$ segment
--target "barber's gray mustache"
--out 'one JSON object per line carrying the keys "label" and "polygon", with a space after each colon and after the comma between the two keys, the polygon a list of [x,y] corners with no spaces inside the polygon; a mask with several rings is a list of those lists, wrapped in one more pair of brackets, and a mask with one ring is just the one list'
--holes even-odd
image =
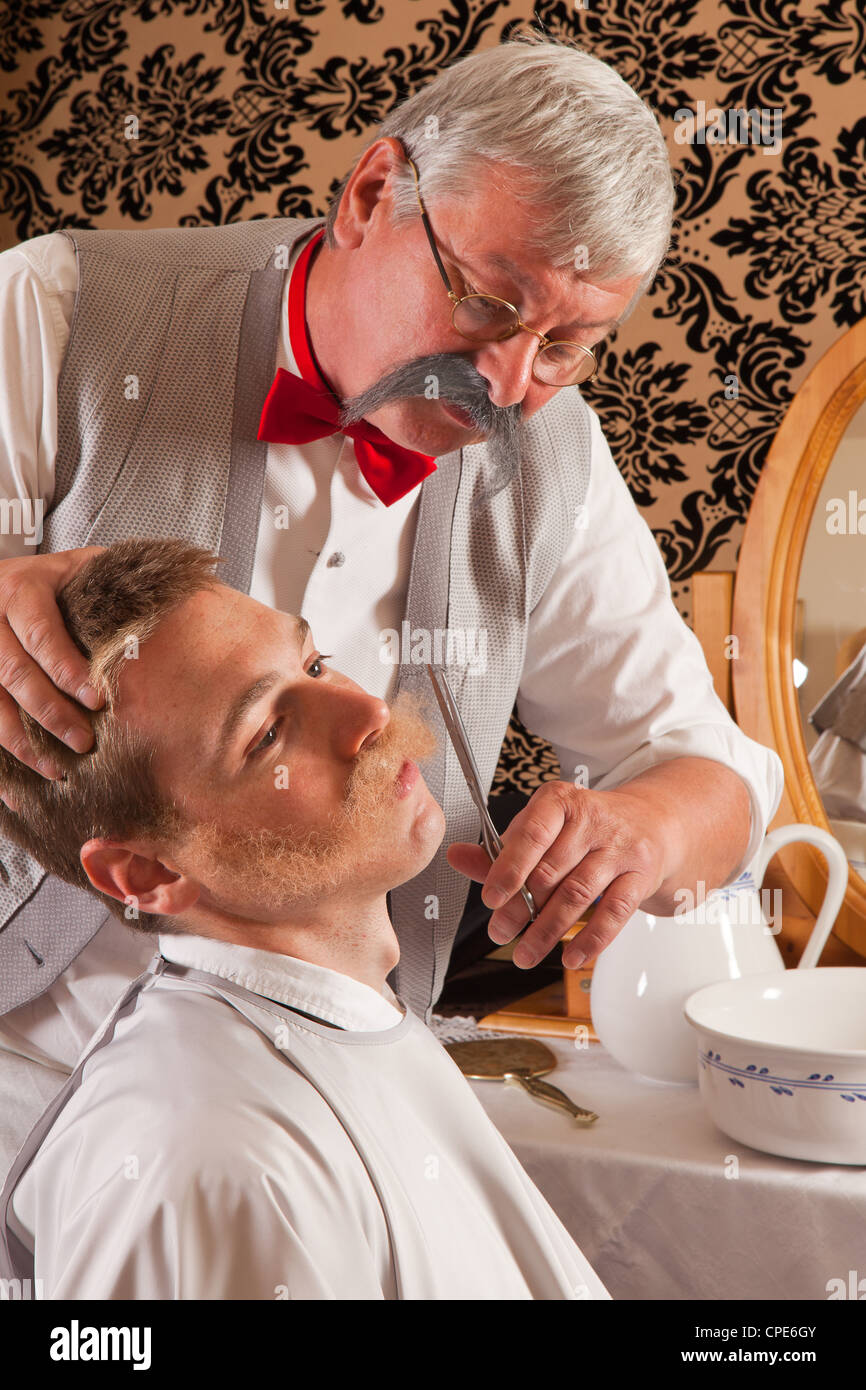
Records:
{"label": "barber's gray mustache", "polygon": [[[489,398],[487,381],[468,360],[458,354],[440,353],[414,359],[398,366],[368,389],[344,401],[339,416],[339,424],[344,427],[356,423],[393,400],[417,396],[444,399],[464,410],[483,433],[491,440],[513,441],[521,422],[521,403],[508,407],[497,407]],[[435,386],[435,395],[431,397],[431,379]]]}

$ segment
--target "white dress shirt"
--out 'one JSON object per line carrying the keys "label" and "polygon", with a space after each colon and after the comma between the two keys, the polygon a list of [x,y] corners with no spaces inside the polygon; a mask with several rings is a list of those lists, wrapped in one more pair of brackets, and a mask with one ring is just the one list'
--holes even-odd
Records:
{"label": "white dress shirt", "polygon": [[[189,936],[159,939],[163,955],[253,991],[253,1000],[219,992],[219,985],[160,976],[139,995],[135,1010],[118,1023],[113,1038],[85,1062],[81,1079],[16,1186],[10,1213],[13,1232],[34,1256],[34,1276],[45,1299],[609,1299],[609,1293],[500,1134],[458,1068],[420,1019],[404,1009],[386,984],[381,992],[348,976],[280,954]],[[278,1010],[273,1002],[301,1010],[301,1015]]]}
{"label": "white dress shirt", "polygon": [[[744,735],[715,693],[700,643],[676,611],[663,558],[610,453],[597,416],[591,411],[591,477],[584,512],[548,588],[531,614],[517,706],[525,726],[554,745],[564,777],[601,790],[615,787],[655,764],[686,755],[718,760],[739,773],[750,794],[751,831],[747,850],[726,881],[732,884],[753,861],[781,798],[784,771],[777,753]],[[396,667],[379,659],[385,629],[401,629],[421,485],[390,508],[381,503],[360,474],[349,437],[336,435],[304,446],[269,445],[262,513],[251,588],[252,596],[280,610],[304,614],[319,649],[334,654],[333,665],[373,693],[388,700],[396,678]],[[57,436],[57,381],[69,330],[78,273],[73,246],[61,233],[51,233],[0,254],[0,470],[0,495],[44,498],[46,514],[51,505]],[[289,274],[303,246],[296,243],[286,275],[277,364],[297,372],[289,340],[287,306]],[[0,535],[0,558],[35,553],[24,536]],[[141,941],[131,944],[130,979],[140,966]],[[112,1003],[102,993],[95,1009],[97,1023]],[[280,524],[289,516],[292,544]]]}

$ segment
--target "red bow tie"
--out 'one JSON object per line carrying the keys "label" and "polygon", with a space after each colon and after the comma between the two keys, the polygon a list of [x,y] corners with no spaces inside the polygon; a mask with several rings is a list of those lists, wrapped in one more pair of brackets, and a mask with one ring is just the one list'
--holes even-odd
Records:
{"label": "red bow tie", "polygon": [[405,448],[393,442],[378,428],[362,421],[345,427],[339,424],[340,402],[317,365],[307,333],[304,309],[307,276],[312,255],[324,235],[323,229],[303,250],[294,269],[289,288],[289,327],[292,350],[302,375],[298,377],[282,368],[278,369],[263,408],[257,439],[265,442],[302,444],[340,432],[353,438],[359,468],[371,488],[384,504],[390,506],[411,491],[436,468],[434,458]]}

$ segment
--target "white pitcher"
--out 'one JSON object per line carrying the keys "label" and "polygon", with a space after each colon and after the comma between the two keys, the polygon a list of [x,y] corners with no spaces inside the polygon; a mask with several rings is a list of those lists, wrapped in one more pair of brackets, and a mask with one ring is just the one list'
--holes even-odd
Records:
{"label": "white pitcher", "polygon": [[593,1026],[604,1047],[626,1068],[648,1079],[678,1084],[697,1084],[697,1051],[694,1033],[682,1014],[688,996],[704,985],[748,975],[786,969],[775,939],[782,927],[781,890],[760,890],[768,862],[780,847],[801,840],[821,848],[829,865],[828,888],[802,963],[805,969],[816,964],[844,898],[848,882],[848,861],[840,843],[824,830],[807,823],[794,823],[769,832],[750,868],[732,886],[711,891],[693,904],[684,893],[673,917],[660,917],[638,909],[594,964],[590,996]]}

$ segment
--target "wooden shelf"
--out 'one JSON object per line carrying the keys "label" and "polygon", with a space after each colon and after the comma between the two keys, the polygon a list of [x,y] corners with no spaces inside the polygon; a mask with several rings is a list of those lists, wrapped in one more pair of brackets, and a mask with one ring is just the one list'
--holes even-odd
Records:
{"label": "wooden shelf", "polygon": [[557,1036],[575,1038],[577,1028],[586,1028],[585,1036],[590,1043],[599,1041],[588,1017],[579,1019],[570,1017],[566,1008],[565,986],[560,980],[501,1010],[479,1019],[479,1027],[538,1036]]}

